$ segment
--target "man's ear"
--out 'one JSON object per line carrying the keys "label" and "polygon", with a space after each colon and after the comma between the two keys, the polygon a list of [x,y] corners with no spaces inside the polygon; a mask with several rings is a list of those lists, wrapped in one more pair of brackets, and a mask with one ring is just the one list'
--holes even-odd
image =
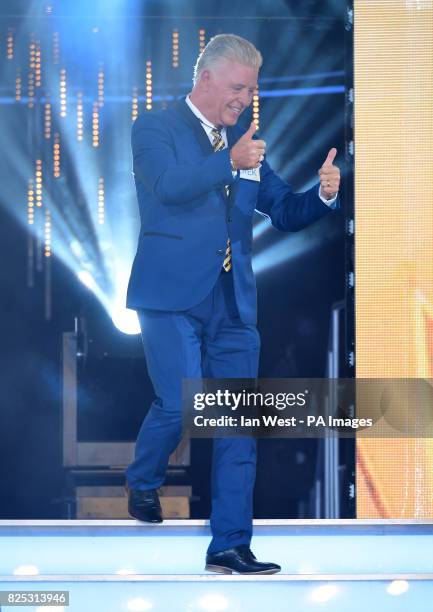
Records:
{"label": "man's ear", "polygon": [[200,84],[204,91],[208,92],[210,87],[211,75],[209,70],[205,68],[200,75]]}

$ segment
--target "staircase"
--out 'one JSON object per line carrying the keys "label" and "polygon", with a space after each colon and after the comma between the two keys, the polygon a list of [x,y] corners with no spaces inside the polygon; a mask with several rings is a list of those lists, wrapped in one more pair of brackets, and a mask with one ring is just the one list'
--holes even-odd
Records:
{"label": "staircase", "polygon": [[[302,612],[311,610],[339,612],[412,612],[433,610],[433,521],[394,520],[255,520],[252,549],[259,560],[278,562],[283,568],[279,575],[261,576],[217,575],[203,571],[205,552],[210,539],[208,522],[195,520],[168,520],[160,525],[151,525],[129,520],[111,521],[0,521],[0,591],[69,591],[69,606],[20,606],[20,610],[62,612],[106,612],[139,611],[172,612],[189,611]],[[17,609],[2,603],[1,612]]]}

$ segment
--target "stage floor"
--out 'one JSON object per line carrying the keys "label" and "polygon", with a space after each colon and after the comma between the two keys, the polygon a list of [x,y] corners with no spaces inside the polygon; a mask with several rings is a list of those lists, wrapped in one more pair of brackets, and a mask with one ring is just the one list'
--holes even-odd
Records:
{"label": "stage floor", "polygon": [[[216,575],[204,571],[204,557],[210,537],[208,521],[168,520],[160,525],[143,524],[136,521],[73,521],[0,521],[0,591],[69,591],[69,605],[45,606],[20,606],[21,610],[77,612],[115,612],[132,610],[177,611],[254,611],[269,609],[273,612],[316,610],[338,612],[384,611],[425,612],[433,599],[433,521],[399,520],[255,520],[252,548],[258,559],[278,562],[282,567],[282,573],[269,576]],[[1,611],[13,610],[14,606],[2,604]]]}

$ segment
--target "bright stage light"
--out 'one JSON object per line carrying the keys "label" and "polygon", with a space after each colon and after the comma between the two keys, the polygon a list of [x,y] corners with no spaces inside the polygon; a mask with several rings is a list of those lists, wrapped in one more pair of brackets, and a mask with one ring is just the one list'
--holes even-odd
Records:
{"label": "bright stage light", "polygon": [[[124,0],[112,0],[104,10],[104,20],[101,24],[82,19],[88,4],[85,0],[75,0],[70,20],[58,20],[55,7],[35,28],[29,15],[29,26],[18,33],[10,27],[7,32],[7,60],[18,60],[12,67],[11,98],[21,121],[25,112],[33,130],[32,138],[42,146],[19,150],[14,120],[5,126],[4,140],[13,166],[22,169],[22,207],[16,207],[15,193],[3,198],[16,216],[27,225],[35,240],[35,246],[49,259],[53,254],[63,262],[95,296],[116,327],[124,334],[140,334],[137,314],[125,308],[126,287],[136,247],[140,222],[132,174],[129,118],[135,120],[139,112],[153,109],[155,103],[177,97],[181,90],[176,86],[161,95],[158,88],[161,63],[159,56],[148,49],[126,73],[119,58],[119,49],[129,58],[140,34],[132,34],[125,20],[116,18],[124,12]],[[254,227],[254,240],[260,239],[259,250],[254,259],[254,270],[259,274],[320,245],[323,238],[313,229],[302,235],[281,236],[278,240],[264,234],[271,231],[270,221],[262,217]],[[189,29],[174,23],[163,43],[169,67],[179,70],[181,53],[189,63],[205,47],[206,41],[212,34],[198,24]],[[285,145],[276,126],[272,130],[264,119],[262,100],[270,96],[305,95],[306,89],[270,89],[260,86],[260,96],[255,92],[252,108],[254,121],[266,126],[266,136],[276,164],[280,164]],[[306,146],[291,164],[291,173],[305,163],[310,150]],[[292,112],[293,129],[301,130],[304,123]],[[300,80],[297,71],[294,76],[277,77],[282,83]],[[297,112],[302,110],[303,98],[298,96],[299,102],[293,99]],[[302,79],[328,77],[324,74],[304,75]],[[328,141],[331,133],[320,131],[322,141]],[[29,250],[29,266],[33,266],[33,251]],[[128,6],[141,5],[137,0],[128,0]],[[113,43],[103,47],[98,37]],[[288,110],[282,100],[281,116]],[[186,94],[190,83],[181,85]],[[324,93],[317,87],[313,93]],[[110,89],[105,90],[110,77]]]}
{"label": "bright stage light", "polygon": [[391,595],[396,596],[401,595],[406,592],[407,592],[409,588],[409,585],[408,581],[404,580],[394,580],[389,584],[387,588],[387,592]]}
{"label": "bright stage light", "polygon": [[329,584],[325,584],[315,588],[312,593],[311,596],[312,601],[318,603],[323,603],[328,601],[337,595],[338,591],[337,586]]}
{"label": "bright stage light", "polygon": [[117,329],[122,332],[129,335],[135,335],[140,333],[140,328],[138,318],[136,312],[132,310],[128,309],[124,305],[119,305],[115,307],[112,313],[112,320]]}
{"label": "bright stage light", "polygon": [[[115,282],[116,294],[114,297],[110,297],[100,286],[93,275],[87,270],[80,270],[77,275],[79,279],[99,300],[111,318],[113,323],[118,330],[128,335],[136,335],[140,333],[140,328],[138,318],[136,312],[126,308],[126,298],[127,276],[124,274],[118,276]],[[75,255],[79,256],[78,254],[82,252],[79,243],[72,242],[70,246]]]}
{"label": "bright stage light", "polygon": [[20,565],[14,569],[13,574],[16,576],[32,576],[37,575],[39,574],[39,570],[37,566],[33,565]]}
{"label": "bright stage light", "polygon": [[89,289],[93,291],[96,289],[96,284],[94,279],[91,274],[87,271],[85,270],[81,270],[83,271],[79,271],[77,275],[80,281]]}
{"label": "bright stage light", "polygon": [[[22,169],[23,206],[17,208],[15,195],[4,198],[17,218],[24,222],[35,240],[29,255],[29,266],[33,267],[39,252],[44,256],[43,266],[53,254],[77,276],[79,280],[97,299],[117,328],[125,334],[140,334],[137,314],[125,308],[126,287],[134,255],[139,227],[139,218],[133,179],[131,172],[130,124],[122,122],[120,101],[105,91],[108,73],[115,83],[132,91],[133,81],[125,77],[119,63],[119,50],[133,46],[133,37],[123,21],[115,19],[124,12],[124,0],[113,0],[103,14],[110,17],[99,29],[99,24],[90,24],[94,31],[100,29],[114,44],[103,49],[103,57],[93,46],[96,34],[89,32],[89,22],[82,19],[83,9],[89,4],[82,0],[76,0],[70,21],[57,20],[55,13],[34,26],[29,16],[29,27],[23,27],[17,44],[15,29],[9,28],[7,34],[7,58],[17,62],[12,67],[11,101],[15,103],[17,116],[8,121],[1,136],[14,165]],[[145,108],[153,106],[153,79],[152,60],[149,56],[145,64],[145,81],[140,71],[140,84],[134,85],[133,118],[139,113],[140,88],[144,87]],[[15,119],[21,123],[28,120],[34,145],[20,151],[15,132]],[[127,3],[132,7],[139,0],[131,0]],[[176,37],[173,51],[179,51]],[[102,128],[107,132],[108,138],[104,140]]]}

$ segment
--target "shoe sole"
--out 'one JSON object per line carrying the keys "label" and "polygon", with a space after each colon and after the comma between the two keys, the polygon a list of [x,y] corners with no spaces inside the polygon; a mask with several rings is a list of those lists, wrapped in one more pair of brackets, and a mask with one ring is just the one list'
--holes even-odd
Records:
{"label": "shoe sole", "polygon": [[234,573],[242,575],[268,575],[277,573],[281,571],[280,569],[273,569],[265,570],[254,572],[239,572],[230,568],[223,566],[218,566],[214,565],[206,564],[205,571],[208,571],[221,574],[225,574],[225,575]]}
{"label": "shoe sole", "polygon": [[131,517],[132,518],[140,522],[151,524],[159,524],[163,523],[163,520],[148,520],[134,516],[133,514],[129,513]]}
{"label": "shoe sole", "polygon": [[130,516],[130,517],[138,521],[153,524],[161,524],[163,521],[163,519],[159,520],[146,520],[137,516],[135,516],[128,508],[128,512]]}

